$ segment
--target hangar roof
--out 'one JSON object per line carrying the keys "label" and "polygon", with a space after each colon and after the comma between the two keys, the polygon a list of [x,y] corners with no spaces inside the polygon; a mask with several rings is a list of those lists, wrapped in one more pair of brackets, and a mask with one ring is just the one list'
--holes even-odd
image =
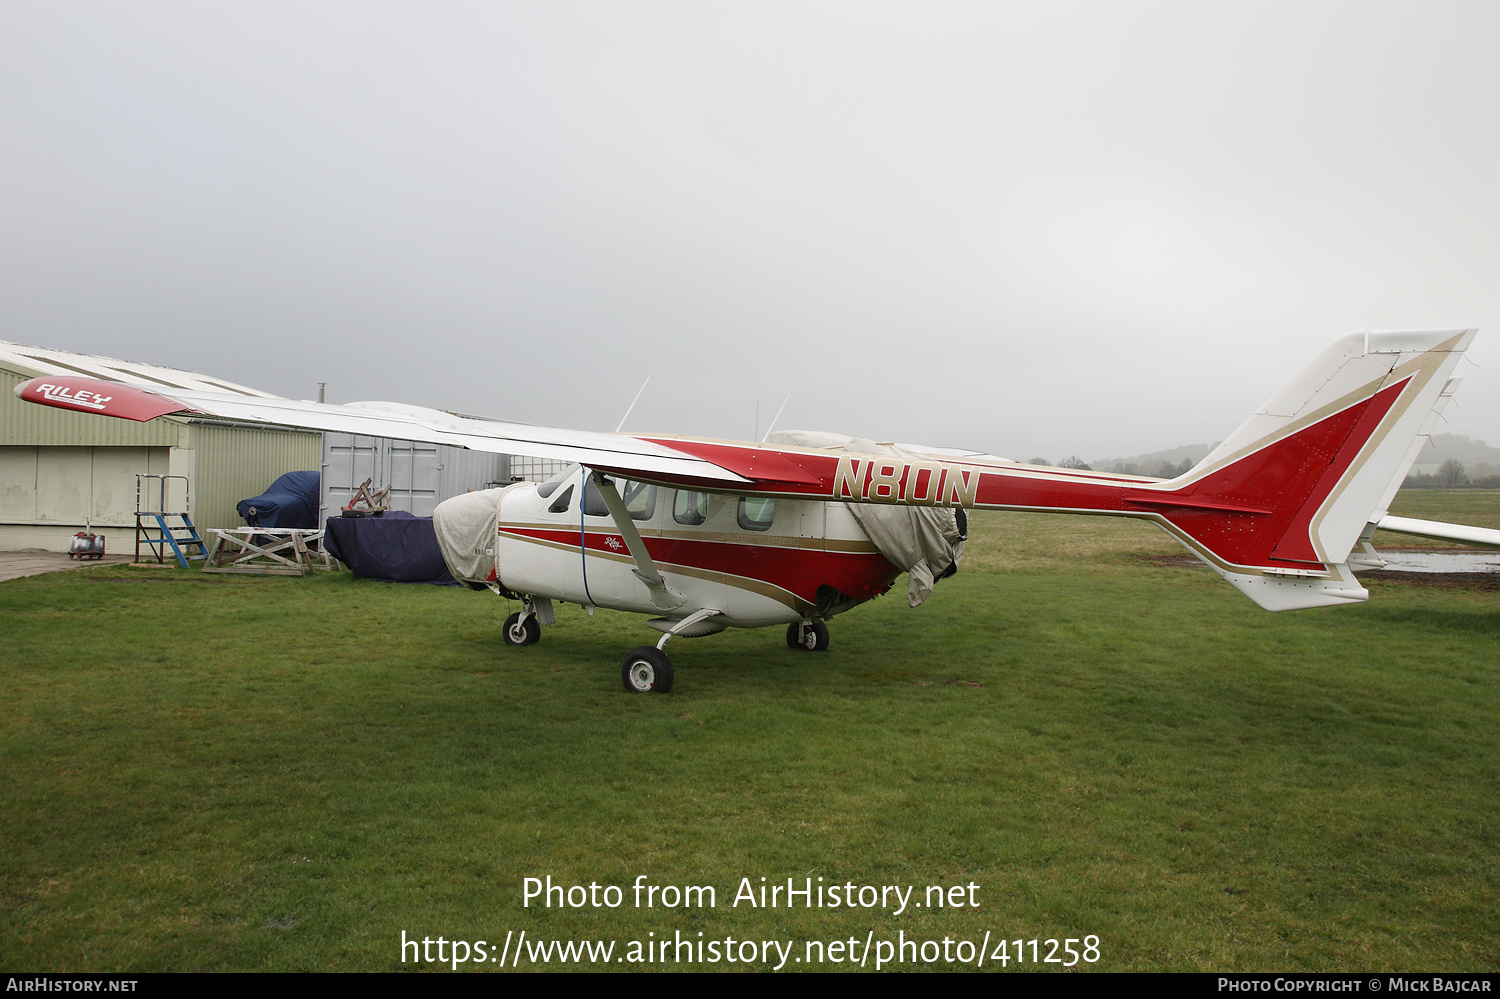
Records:
{"label": "hangar roof", "polygon": [[166,387],[228,393],[261,398],[278,398],[270,393],[205,375],[175,368],[0,341],[0,367],[30,377],[49,375],[80,374],[107,381],[119,382],[144,388]]}

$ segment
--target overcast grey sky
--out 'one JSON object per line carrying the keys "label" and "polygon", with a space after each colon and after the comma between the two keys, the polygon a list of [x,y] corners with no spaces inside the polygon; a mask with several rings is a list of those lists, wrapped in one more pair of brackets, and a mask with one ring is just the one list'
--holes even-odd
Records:
{"label": "overcast grey sky", "polygon": [[612,430],[645,377],[653,379],[626,429],[748,436],[791,394],[781,425],[1030,456],[1100,458],[1222,438],[1332,338],[1355,329],[1481,327],[1445,430],[1500,442],[1500,213],[1495,192],[1500,132],[1500,3],[915,4],[911,3],[0,3],[0,339],[177,365],[306,399],[326,380],[331,400],[390,399],[561,426]]}

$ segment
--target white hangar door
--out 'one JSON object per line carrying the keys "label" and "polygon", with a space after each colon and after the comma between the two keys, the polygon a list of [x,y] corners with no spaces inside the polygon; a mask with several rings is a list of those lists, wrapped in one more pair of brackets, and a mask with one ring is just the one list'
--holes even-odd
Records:
{"label": "white hangar door", "polygon": [[419,517],[431,517],[440,498],[439,481],[442,468],[438,445],[411,441],[389,440],[386,454],[387,482],[391,486],[388,502],[395,509],[406,510]]}
{"label": "white hangar door", "polygon": [[408,511],[418,517],[431,517],[439,502],[467,491],[498,487],[509,483],[509,469],[507,456],[432,444],[348,434],[325,433],[321,481],[323,517],[336,516],[368,478],[373,491],[389,485],[388,504],[392,509]]}

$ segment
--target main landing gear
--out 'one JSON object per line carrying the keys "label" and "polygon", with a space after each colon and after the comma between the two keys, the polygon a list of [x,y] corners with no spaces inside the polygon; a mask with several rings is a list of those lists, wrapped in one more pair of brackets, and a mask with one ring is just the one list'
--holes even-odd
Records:
{"label": "main landing gear", "polygon": [[[643,645],[631,650],[624,658],[621,665],[622,686],[629,693],[669,693],[674,683],[674,667],[663,648],[671,639],[680,635],[691,637],[709,634],[723,629],[723,623],[710,620],[723,613],[715,609],[703,609],[674,623],[662,618],[651,623],[657,627],[671,626],[655,646]],[[542,625],[553,623],[550,602],[539,598],[527,602],[522,611],[511,615],[505,620],[502,631],[504,641],[511,646],[530,646],[540,640]],[[791,648],[811,652],[827,651],[830,637],[827,625],[823,621],[803,620],[789,625],[786,632],[787,645]]]}
{"label": "main landing gear", "polygon": [[794,649],[818,652],[825,651],[829,648],[830,636],[827,625],[820,621],[803,621],[789,625],[786,634],[787,645]]}
{"label": "main landing gear", "polygon": [[634,693],[666,693],[671,690],[674,674],[670,660],[663,651],[653,646],[640,646],[628,653],[622,664],[622,680],[626,691]]}
{"label": "main landing gear", "polygon": [[[678,634],[692,631],[695,624],[719,613],[719,611],[701,611],[683,620],[664,636],[657,646],[641,646],[632,650],[622,662],[622,680],[625,690],[634,693],[666,693],[670,691],[674,677],[672,664],[662,649],[669,639]],[[788,647],[808,651],[826,651],[829,646],[829,631],[825,623],[818,621],[803,621],[789,625],[786,635]]]}
{"label": "main landing gear", "polygon": [[663,648],[671,639],[679,635],[690,637],[712,633],[722,629],[722,624],[703,623],[721,615],[721,611],[710,608],[697,611],[672,625],[655,646],[641,646],[634,649],[626,656],[622,664],[622,680],[625,690],[632,693],[668,693],[673,682],[673,667]]}

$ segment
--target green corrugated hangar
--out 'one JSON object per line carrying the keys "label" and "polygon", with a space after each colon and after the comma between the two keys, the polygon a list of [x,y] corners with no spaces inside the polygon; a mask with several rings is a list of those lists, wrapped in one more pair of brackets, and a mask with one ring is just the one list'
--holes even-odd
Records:
{"label": "green corrugated hangar", "polygon": [[[65,411],[22,402],[13,394],[16,384],[44,375],[79,375],[148,388],[164,386],[272,398],[271,394],[188,371],[0,341],[0,550],[41,549],[66,553],[73,534],[87,527],[106,534],[111,554],[133,551],[138,474],[183,476],[183,480],[167,480],[166,510],[189,513],[200,532],[244,525],[234,507],[238,500],[257,495],[285,471],[318,470],[322,459],[321,434],[302,431],[245,427],[218,421],[169,416],[141,423]],[[148,506],[161,502],[152,494]]]}

